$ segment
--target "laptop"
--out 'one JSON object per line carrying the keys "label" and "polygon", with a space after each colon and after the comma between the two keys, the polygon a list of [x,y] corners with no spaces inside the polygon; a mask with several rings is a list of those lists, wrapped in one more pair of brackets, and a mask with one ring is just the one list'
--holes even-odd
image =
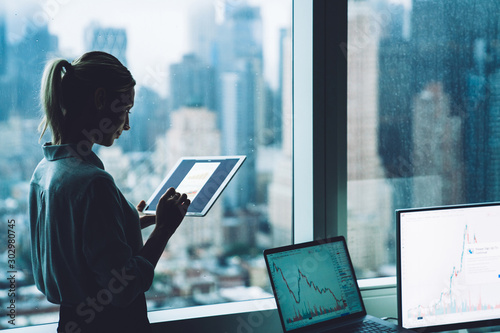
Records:
{"label": "laptop", "polygon": [[364,332],[363,327],[370,327],[366,332],[413,332],[402,328],[394,324],[367,314],[364,306],[344,236],[330,238],[264,250],[264,255],[282,326],[284,332],[300,333],[305,332]]}

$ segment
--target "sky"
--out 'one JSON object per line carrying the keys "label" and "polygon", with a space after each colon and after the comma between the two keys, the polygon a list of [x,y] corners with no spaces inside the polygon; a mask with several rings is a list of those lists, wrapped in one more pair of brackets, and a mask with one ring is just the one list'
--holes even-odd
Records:
{"label": "sky", "polygon": [[191,15],[195,9],[209,13],[213,11],[220,20],[221,9],[225,3],[233,7],[245,2],[260,6],[263,24],[264,64],[265,77],[272,86],[276,87],[278,81],[277,74],[279,43],[279,29],[291,25],[291,0],[128,0],[115,1],[103,0],[21,0],[16,1],[0,0],[0,11],[6,12],[9,29],[8,37],[11,42],[19,39],[31,29],[48,22],[50,32],[58,36],[61,55],[71,60],[86,51],[84,47],[85,29],[92,21],[104,27],[126,28],[128,40],[127,58],[129,68],[138,82],[152,86],[163,96],[167,90],[163,83],[168,74],[168,65],[180,61],[183,55],[191,51],[190,42],[190,26],[197,23],[192,20]]}

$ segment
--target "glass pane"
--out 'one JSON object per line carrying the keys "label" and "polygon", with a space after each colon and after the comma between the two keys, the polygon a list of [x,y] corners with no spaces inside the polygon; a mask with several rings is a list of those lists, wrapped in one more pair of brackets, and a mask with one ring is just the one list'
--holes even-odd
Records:
{"label": "glass pane", "polygon": [[[41,143],[51,140],[48,133],[39,143],[37,127],[40,119],[38,96],[42,70],[47,59],[61,57],[71,61],[88,50],[102,50],[113,54],[126,64],[137,81],[135,104],[130,117],[131,130],[108,148],[96,146],[95,150],[127,199],[134,204],[149,197],[180,156],[213,155],[247,155],[246,161],[206,217],[187,217],[168,245],[157,267],[153,284],[147,295],[149,310],[236,301],[272,296],[261,250],[291,242],[292,163],[291,154],[291,1],[287,0],[111,1],[34,1],[0,3],[0,141],[0,216],[5,225],[0,232],[4,246],[0,249],[2,270],[15,279],[15,294],[9,291],[13,285],[4,277],[0,287],[2,309],[15,304],[12,318],[5,317],[0,320],[0,329],[58,321],[58,306],[49,303],[34,285],[31,266],[27,202],[29,183],[33,170],[42,158]],[[151,228],[143,231],[144,239],[148,237]],[[15,251],[8,252],[8,239]]]}
{"label": "glass pane", "polygon": [[491,0],[476,1],[473,5],[464,1],[453,2],[437,0],[421,1],[399,0],[372,0],[366,1],[349,1],[348,94],[348,215],[349,243],[360,277],[395,275],[395,209],[500,200],[499,181],[500,169],[497,164],[499,151],[498,113],[497,100],[499,59],[498,54],[498,2]]}

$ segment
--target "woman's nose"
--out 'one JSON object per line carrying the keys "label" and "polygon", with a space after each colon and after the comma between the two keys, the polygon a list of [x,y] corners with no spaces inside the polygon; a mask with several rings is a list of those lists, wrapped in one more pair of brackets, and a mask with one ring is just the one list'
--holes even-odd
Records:
{"label": "woman's nose", "polygon": [[127,114],[125,123],[123,127],[123,130],[127,131],[130,130],[129,118],[128,114]]}

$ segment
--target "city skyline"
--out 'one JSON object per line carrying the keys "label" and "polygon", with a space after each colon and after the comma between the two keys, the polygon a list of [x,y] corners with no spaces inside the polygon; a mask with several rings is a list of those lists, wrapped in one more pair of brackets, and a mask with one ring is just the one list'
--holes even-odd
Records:
{"label": "city skyline", "polygon": [[[161,1],[149,0],[142,2],[130,0],[119,2],[126,10],[118,10],[114,2],[93,0],[87,2],[67,1],[55,1],[42,5],[36,0],[23,0],[25,1],[0,3],[0,9],[5,9],[8,30],[7,41],[16,43],[46,24],[51,33],[58,37],[60,48],[58,56],[76,57],[87,51],[85,45],[85,31],[91,23],[107,28],[125,29],[129,40],[128,56],[131,60],[129,67],[139,84],[151,87],[164,98],[167,92],[168,66],[181,61],[184,55],[192,53],[195,46],[191,44],[190,35],[193,28],[192,18],[196,10],[205,9],[204,15],[211,15],[220,20],[223,5],[238,6],[246,3],[260,8],[266,33],[263,37],[264,55],[266,60],[265,77],[272,87],[276,88],[278,83],[278,70],[279,56],[277,46],[279,42],[279,29],[289,24],[291,17],[291,2],[287,0],[223,0],[213,1],[209,0],[169,1]],[[142,24],[143,20],[148,21],[147,25]],[[158,10],[151,11],[150,7]],[[16,16],[9,16],[14,12]]]}
{"label": "city skyline", "polygon": [[[271,169],[273,155],[279,151],[278,143],[255,138],[269,138],[281,134],[281,130],[274,132],[273,126],[281,126],[275,119],[277,100],[281,99],[281,85],[271,90],[263,72],[263,17],[259,7],[247,5],[245,1],[228,1],[233,7],[228,8],[226,19],[218,23],[217,30],[221,35],[207,33],[191,34],[189,38],[199,39],[210,38],[213,49],[224,51],[212,54],[201,47],[183,55],[183,60],[195,51],[202,62],[176,61],[169,64],[179,70],[171,73],[177,77],[172,83],[187,95],[176,104],[170,105],[176,100],[164,98],[170,85],[162,85],[164,96],[155,84],[156,80],[168,82],[171,78],[161,73],[148,84],[137,84],[135,104],[130,120],[132,129],[124,135],[111,147],[95,147],[95,151],[127,199],[133,204],[148,197],[180,155],[211,155],[237,153],[247,155],[247,161],[226,189],[206,218],[187,218],[167,247],[156,273],[155,281],[149,292],[153,309],[199,305],[247,299],[253,295],[270,296],[264,267],[259,264],[259,254],[263,248],[281,244],[272,241],[267,200],[267,187],[272,180]],[[9,207],[0,207],[1,216],[15,216],[19,230],[28,226],[26,197],[30,177],[36,165],[42,158],[40,145],[37,141],[38,106],[36,100],[12,99],[26,89],[33,92],[38,89],[44,61],[49,57],[67,52],[59,36],[55,36],[51,28],[44,25],[31,31],[23,38],[14,42],[5,41],[5,74],[0,76],[0,100],[5,101],[0,108],[1,121],[0,125],[11,144],[0,160],[2,194]],[[126,27],[93,21],[90,17],[81,34],[86,37],[79,43],[116,55],[132,70],[132,63],[138,60],[127,50],[136,48]],[[35,290],[22,287],[22,292],[35,309],[29,319],[20,314],[28,324],[51,319],[54,308]],[[26,246],[19,253],[19,268],[29,273],[18,278],[20,285],[31,285],[29,254],[29,232],[17,239]],[[211,89],[202,88],[214,103],[193,103],[201,92],[189,86],[207,78],[201,69],[208,65],[212,68],[214,79],[211,83]],[[15,160],[21,167],[13,170],[6,167]],[[218,17],[208,14],[207,27]],[[291,179],[283,190],[291,194]],[[25,60],[33,51],[37,57],[29,61]],[[291,235],[291,213],[288,228],[285,233]],[[291,113],[291,104],[287,101],[288,110],[283,112]],[[277,81],[290,87],[292,82]],[[150,231],[145,230],[142,237],[147,238]],[[279,44],[274,46],[277,53],[281,48]],[[281,27],[275,33],[282,35]],[[286,81],[292,77],[286,73]],[[25,152],[34,152],[26,157]]]}

